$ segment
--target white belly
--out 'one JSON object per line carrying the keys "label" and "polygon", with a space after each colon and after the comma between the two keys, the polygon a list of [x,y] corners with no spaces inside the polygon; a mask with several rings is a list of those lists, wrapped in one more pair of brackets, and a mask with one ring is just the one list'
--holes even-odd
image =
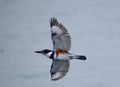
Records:
{"label": "white belly", "polygon": [[56,54],[54,58],[58,60],[69,60],[70,58],[69,59],[68,54],[59,54],[57,57]]}

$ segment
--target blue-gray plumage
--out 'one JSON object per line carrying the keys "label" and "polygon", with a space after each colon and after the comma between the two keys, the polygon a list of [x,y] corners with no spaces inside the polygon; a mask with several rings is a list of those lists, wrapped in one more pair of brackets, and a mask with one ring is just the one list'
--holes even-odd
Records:
{"label": "blue-gray plumage", "polygon": [[51,36],[53,43],[53,50],[46,49],[39,51],[35,51],[36,53],[40,53],[50,58],[51,60],[52,58],[52,63],[50,71],[51,75],[51,79],[54,81],[58,80],[64,77],[67,73],[69,69],[70,64],[70,60],[75,59],[86,60],[86,56],[82,55],[77,55],[70,53],[69,52],[69,51],[71,47],[71,38],[67,30],[62,24],[58,22],[56,18],[51,18],[50,20]]}

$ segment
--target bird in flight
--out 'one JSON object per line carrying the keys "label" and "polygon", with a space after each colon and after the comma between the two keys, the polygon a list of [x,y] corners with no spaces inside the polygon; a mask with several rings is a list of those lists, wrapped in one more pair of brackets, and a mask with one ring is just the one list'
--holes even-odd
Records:
{"label": "bird in flight", "polygon": [[51,37],[53,42],[53,50],[45,49],[44,49],[40,51],[35,51],[35,53],[40,53],[46,56],[51,59],[52,59],[52,63],[50,71],[51,76],[51,80],[54,81],[58,80],[64,77],[67,73],[69,69],[70,64],[70,60],[74,59],[85,60],[87,59],[86,56],[82,55],[77,55],[70,53],[69,52],[69,51],[71,47],[71,38],[69,33],[65,27],[60,23],[58,22],[56,18],[52,17],[54,18],[51,18],[49,22],[50,22],[51,33]]}

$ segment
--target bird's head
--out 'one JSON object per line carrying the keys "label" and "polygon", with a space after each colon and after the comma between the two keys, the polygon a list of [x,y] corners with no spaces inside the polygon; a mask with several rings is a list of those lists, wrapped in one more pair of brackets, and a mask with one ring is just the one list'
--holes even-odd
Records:
{"label": "bird's head", "polygon": [[40,53],[50,58],[53,52],[53,51],[48,49],[44,49],[40,51],[35,51],[35,53]]}

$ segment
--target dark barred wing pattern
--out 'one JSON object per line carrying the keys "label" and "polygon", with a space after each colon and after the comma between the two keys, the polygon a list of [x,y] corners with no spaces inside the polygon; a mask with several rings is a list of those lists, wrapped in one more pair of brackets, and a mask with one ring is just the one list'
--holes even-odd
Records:
{"label": "dark barred wing pattern", "polygon": [[51,35],[53,42],[53,47],[56,52],[57,49],[66,50],[64,51],[69,51],[71,47],[71,38],[67,30],[62,24],[57,21],[57,19],[53,18],[51,18],[50,23],[51,31]]}
{"label": "dark barred wing pattern", "polygon": [[61,61],[53,59],[50,72],[51,74],[51,79],[54,81],[58,80],[64,77],[67,73],[69,69],[70,64],[69,60],[59,60]]}

